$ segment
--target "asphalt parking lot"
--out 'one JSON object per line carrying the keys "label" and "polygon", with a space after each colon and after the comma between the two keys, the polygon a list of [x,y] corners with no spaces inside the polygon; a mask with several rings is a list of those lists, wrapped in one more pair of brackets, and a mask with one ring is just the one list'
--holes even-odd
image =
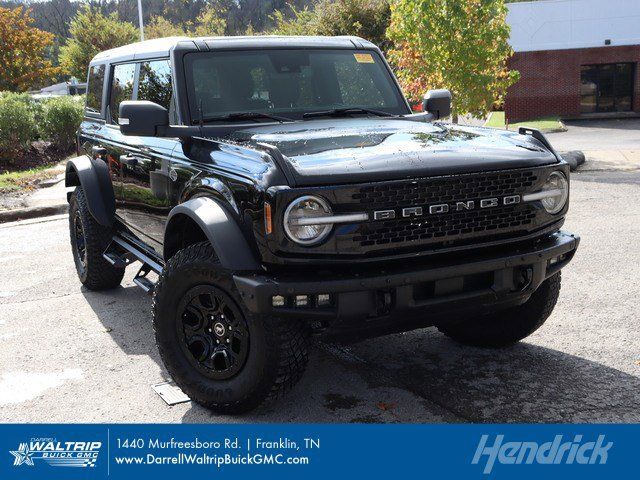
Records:
{"label": "asphalt parking lot", "polygon": [[553,315],[540,330],[519,345],[500,350],[485,350],[460,346],[431,328],[369,340],[353,345],[315,344],[306,376],[287,397],[241,417],[216,416],[192,402],[168,407],[150,386],[168,379],[154,344],[150,312],[150,298],[130,282],[135,272],[130,268],[121,288],[100,294],[83,290],[77,280],[69,247],[66,216],[0,225],[0,422],[528,422],[640,422],[640,169],[576,172],[572,177],[571,209],[564,228],[581,235],[582,241],[576,257],[563,274],[562,294]]}

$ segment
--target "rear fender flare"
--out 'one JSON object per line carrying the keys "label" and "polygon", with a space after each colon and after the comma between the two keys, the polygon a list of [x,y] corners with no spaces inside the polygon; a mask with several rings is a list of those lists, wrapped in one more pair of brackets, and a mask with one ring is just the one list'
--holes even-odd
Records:
{"label": "rear fender flare", "polygon": [[217,201],[209,197],[197,197],[176,206],[169,212],[165,231],[164,246],[169,245],[170,239],[166,237],[171,231],[172,220],[181,215],[186,215],[199,226],[212,246],[223,268],[232,271],[255,271],[260,270],[260,263],[256,258],[253,251],[241,229],[232,214]]}
{"label": "rear fender flare", "polygon": [[84,155],[69,160],[66,165],[65,182],[65,187],[81,186],[87,199],[89,211],[98,223],[105,226],[112,226],[115,213],[115,195],[107,164],[103,160],[92,159],[88,156]]}

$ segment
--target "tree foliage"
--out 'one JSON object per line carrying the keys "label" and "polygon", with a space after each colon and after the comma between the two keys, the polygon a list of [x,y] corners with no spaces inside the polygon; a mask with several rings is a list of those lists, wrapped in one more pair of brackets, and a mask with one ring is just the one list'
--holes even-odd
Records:
{"label": "tree foliage", "polygon": [[500,101],[506,93],[507,88],[520,78],[518,71],[507,71],[507,60],[513,53],[508,43],[510,29],[505,20],[507,11],[504,0],[468,0],[464,2],[457,0],[394,0],[391,5],[391,22],[387,35],[396,44],[390,55],[406,95],[413,101],[418,101],[429,88],[448,88],[453,94],[453,116],[469,113],[478,117],[488,112],[495,101]]}
{"label": "tree foliage", "polygon": [[165,18],[161,16],[153,16],[149,23],[144,26],[145,39],[151,39],[176,36],[187,36],[188,34],[186,30],[181,26],[175,25]]}
{"label": "tree foliage", "polygon": [[202,9],[200,13],[195,20],[180,24],[171,23],[167,18],[160,16],[152,17],[151,21],[144,27],[145,33],[145,38],[149,39],[176,36],[221,36],[225,35],[227,26],[226,17],[226,13],[220,5],[215,4],[211,4]]}
{"label": "tree foliage", "polygon": [[[271,17],[275,25],[273,29],[268,33],[279,35],[318,35],[317,15],[315,11],[306,7],[301,9],[290,6],[288,12],[281,10],[276,10]],[[254,27],[250,24],[249,26],[253,32]]]}
{"label": "tree foliage", "polygon": [[51,98],[44,102],[42,116],[39,129],[42,137],[49,140],[58,148],[63,151],[68,151],[73,147],[75,140],[77,131],[83,118],[84,106],[84,98],[80,96],[63,96]]}
{"label": "tree foliage", "polygon": [[227,13],[223,7],[219,5],[209,5],[204,8],[198,16],[193,27],[193,34],[196,36],[224,36],[227,27],[226,14]]}
{"label": "tree foliage", "polygon": [[130,23],[120,21],[115,13],[106,16],[97,9],[85,6],[78,13],[71,22],[70,29],[70,37],[60,51],[60,64],[66,73],[81,78],[85,78],[90,60],[99,52],[131,43],[139,39],[138,29]]}
{"label": "tree foliage", "polygon": [[0,90],[23,91],[41,86],[47,81],[52,79],[59,73],[57,68],[53,66],[51,62],[45,58],[47,49],[52,46],[54,35],[36,28],[32,26],[33,20],[30,16],[30,11],[22,7],[8,9],[0,7]]}
{"label": "tree foliage", "polygon": [[314,9],[290,7],[290,12],[276,11],[272,16],[275,26],[271,33],[286,35],[355,35],[367,39],[384,49],[389,45],[389,41],[385,34],[390,20],[390,8],[387,0],[321,0]]}
{"label": "tree foliage", "polygon": [[37,136],[36,118],[31,98],[26,94],[18,94],[10,92],[0,92],[0,170],[8,163],[14,160],[29,149],[31,143]]}

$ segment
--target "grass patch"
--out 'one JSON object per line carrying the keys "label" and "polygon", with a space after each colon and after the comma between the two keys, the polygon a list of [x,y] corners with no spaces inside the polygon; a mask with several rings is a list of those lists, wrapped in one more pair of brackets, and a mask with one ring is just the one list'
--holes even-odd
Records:
{"label": "grass patch", "polygon": [[[516,130],[520,127],[524,126],[534,128],[544,132],[565,131],[566,129],[558,117],[544,117],[537,119],[533,119],[529,121],[514,123],[509,123],[509,130]],[[485,125],[486,127],[500,128],[505,129],[505,116],[504,112],[492,112],[489,117]]]}
{"label": "grass patch", "polygon": [[0,192],[9,192],[16,191],[27,188],[35,182],[45,180],[56,176],[59,172],[46,171],[53,165],[44,165],[26,170],[2,173],[0,175]]}

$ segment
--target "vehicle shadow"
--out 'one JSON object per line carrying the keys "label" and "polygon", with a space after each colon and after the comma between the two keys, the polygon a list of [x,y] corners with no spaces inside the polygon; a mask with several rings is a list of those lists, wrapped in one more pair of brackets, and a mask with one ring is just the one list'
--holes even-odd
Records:
{"label": "vehicle shadow", "polygon": [[[481,349],[461,345],[449,339],[434,329],[422,329],[417,331],[369,341],[351,346],[353,353],[374,367],[368,376],[371,386],[393,379],[399,387],[407,389],[448,410],[465,421],[499,423],[522,422],[640,422],[640,378],[596,362],[524,341],[505,349]],[[384,372],[381,376],[376,370]]]}
{"label": "vehicle shadow", "polygon": [[115,343],[128,355],[147,355],[160,365],[162,365],[155,343],[151,312],[151,297],[144,294],[141,289],[136,286],[126,286],[104,292],[95,292],[82,288],[83,296]]}
{"label": "vehicle shadow", "polygon": [[[241,417],[218,416],[192,402],[182,417],[182,422],[385,422],[389,421],[414,422],[434,421],[507,423],[514,422],[640,422],[640,378],[580,357],[525,342],[501,350],[486,350],[459,345],[433,329],[421,329],[403,334],[395,334],[344,346],[314,342],[308,371],[300,384],[280,400],[268,403]],[[125,287],[105,293],[83,291],[85,298],[116,344],[128,355],[146,355],[161,366],[163,378],[168,381],[170,377],[164,369],[155,345],[150,309],[152,301],[136,287]],[[373,399],[379,391],[405,392],[397,407],[409,397],[415,398],[401,415],[385,415]],[[336,399],[346,392],[347,403],[336,412]]]}

